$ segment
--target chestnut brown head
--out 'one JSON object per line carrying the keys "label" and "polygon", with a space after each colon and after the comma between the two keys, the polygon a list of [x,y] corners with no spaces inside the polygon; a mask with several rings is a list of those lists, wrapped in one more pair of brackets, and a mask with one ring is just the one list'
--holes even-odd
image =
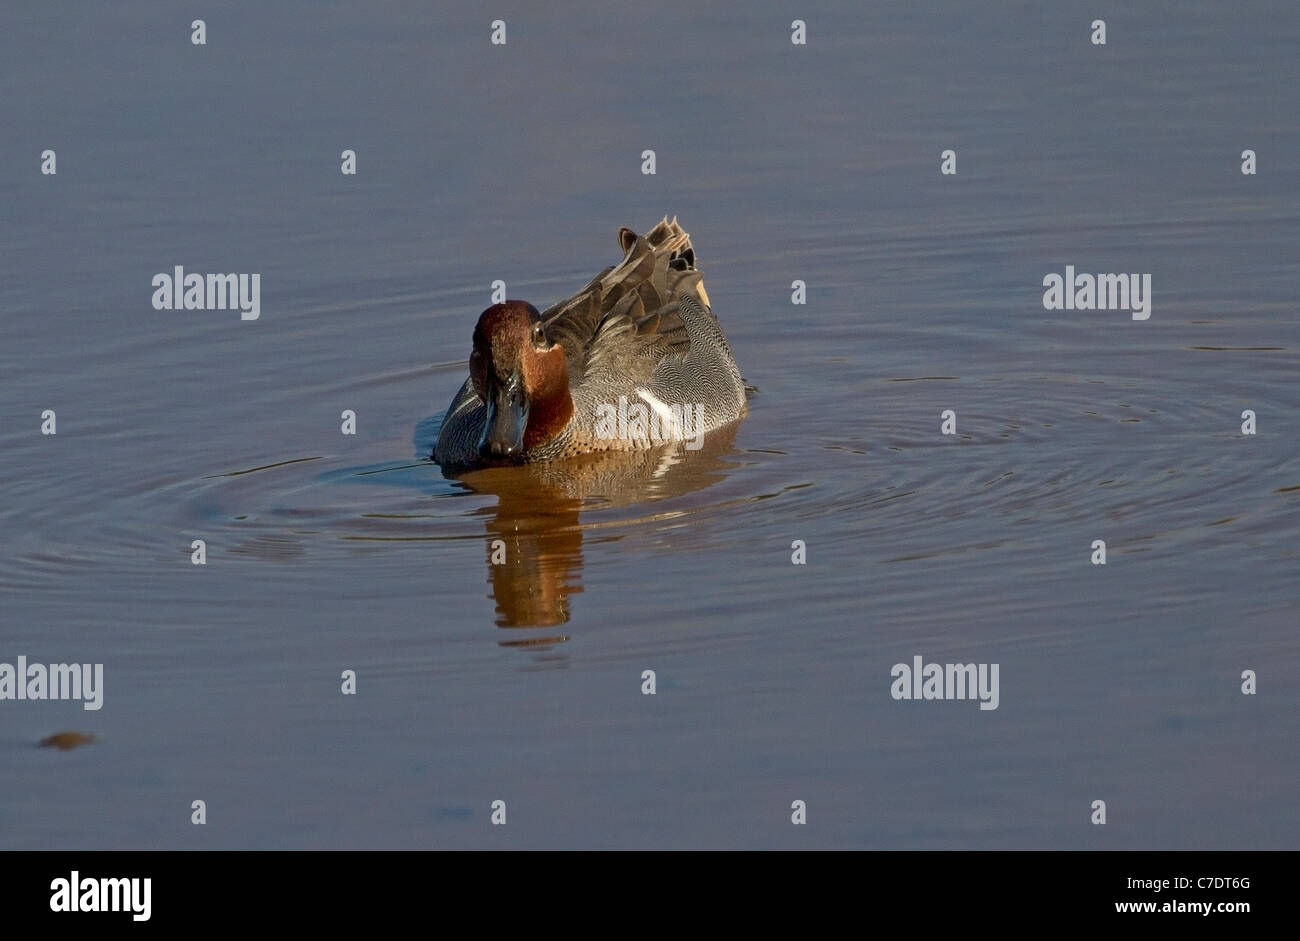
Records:
{"label": "chestnut brown head", "polygon": [[481,456],[490,460],[519,460],[529,448],[535,448],[557,434],[572,416],[573,406],[568,387],[567,367],[563,347],[549,341],[539,311],[526,302],[512,300],[491,306],[481,314],[475,329],[469,367],[473,387],[488,410],[485,425],[478,445]]}

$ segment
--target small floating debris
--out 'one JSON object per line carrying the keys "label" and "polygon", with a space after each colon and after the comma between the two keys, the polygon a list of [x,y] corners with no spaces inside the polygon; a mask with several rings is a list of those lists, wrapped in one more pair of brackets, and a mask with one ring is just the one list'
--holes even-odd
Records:
{"label": "small floating debris", "polygon": [[39,742],[39,747],[53,747],[62,750],[69,750],[77,747],[95,742],[96,735],[72,731],[64,731],[48,737]]}
{"label": "small floating debris", "polygon": [[1199,351],[1286,351],[1288,348],[1271,346],[1247,347],[1214,346],[1208,345],[1198,345],[1189,347],[1188,349]]}

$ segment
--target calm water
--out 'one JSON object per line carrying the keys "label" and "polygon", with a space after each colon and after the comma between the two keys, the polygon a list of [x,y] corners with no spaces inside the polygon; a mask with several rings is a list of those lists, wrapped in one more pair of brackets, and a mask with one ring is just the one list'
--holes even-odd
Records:
{"label": "calm water", "polygon": [[[1296,618],[1300,483],[1296,419],[1299,9],[1292,3],[1149,3],[1107,15],[1108,45],[1087,41],[1097,4],[953,3],[658,5],[540,14],[513,2],[485,14],[466,5],[210,5],[206,47],[189,44],[189,15],[162,3],[10,5],[0,24],[0,448],[0,662],[103,662],[104,709],[66,702],[0,702],[0,847],[21,848],[451,847],[1294,848],[1300,836]],[[692,233],[711,296],[753,392],[748,420],[694,455],[449,481],[427,459],[442,412],[463,379],[472,326],[495,281],[544,306],[617,260],[616,227],[647,228],[667,211]],[[928,661],[1000,663],[1000,706],[893,700],[890,668],[919,654]],[[260,272],[262,313],[153,310],[151,276],[177,265],[196,272]],[[1042,309],[1043,275],[1078,270],[1152,274],[1153,314]],[[67,753],[33,746],[63,728],[97,734],[98,743]],[[505,48],[487,43],[493,15],[509,23]],[[790,45],[792,17],[808,21],[808,46]],[[343,148],[358,152],[355,178],[338,173]],[[957,150],[958,175],[939,175],[943,149]],[[1240,694],[1242,670],[1258,671],[1258,696]],[[43,149],[57,151],[57,176],[38,173]],[[207,801],[207,826],[189,824],[192,800]],[[1258,152],[1259,174],[1239,173],[1244,148]],[[957,436],[938,434],[943,409],[957,413]],[[507,826],[488,824],[495,799],[508,802]],[[207,541],[207,565],[190,564],[191,540]],[[345,669],[358,671],[358,695],[339,694]],[[642,150],[657,150],[658,174],[640,174]],[[1090,565],[1092,540],[1107,541],[1108,564]],[[1088,823],[1095,799],[1108,802],[1107,826]],[[57,436],[38,433],[43,410],[57,412]],[[790,825],[794,799],[807,801],[808,825]],[[1240,434],[1242,410],[1257,412],[1258,435]],[[807,281],[807,305],[789,303],[793,279]],[[357,435],[339,434],[343,409],[356,411]],[[657,695],[640,694],[645,669],[657,671]],[[792,541],[807,543],[807,565],[791,565]],[[499,537],[512,564],[488,564]]]}

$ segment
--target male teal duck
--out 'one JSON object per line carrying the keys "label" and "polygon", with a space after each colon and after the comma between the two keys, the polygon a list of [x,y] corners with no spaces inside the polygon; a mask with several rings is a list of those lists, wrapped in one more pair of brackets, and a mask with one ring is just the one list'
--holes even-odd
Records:
{"label": "male teal duck", "polygon": [[600,451],[649,449],[680,441],[697,448],[701,436],[742,418],[746,410],[744,384],[725,335],[709,303],[690,238],[676,221],[663,218],[644,238],[623,227],[617,235],[624,254],[623,262],[602,272],[575,294],[540,313],[531,304],[513,299],[491,306],[480,317],[474,331],[468,377],[446,411],[432,458],[446,469],[469,469],[481,466],[549,461]]}

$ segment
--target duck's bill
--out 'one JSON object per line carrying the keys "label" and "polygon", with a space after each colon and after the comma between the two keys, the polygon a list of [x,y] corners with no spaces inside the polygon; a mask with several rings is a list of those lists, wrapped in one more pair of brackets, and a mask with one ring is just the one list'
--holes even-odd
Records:
{"label": "duck's bill", "polygon": [[484,457],[502,459],[516,457],[522,453],[524,437],[528,415],[528,406],[520,387],[520,383],[516,380],[494,390],[487,403],[487,418],[483,434],[479,444],[479,451]]}

